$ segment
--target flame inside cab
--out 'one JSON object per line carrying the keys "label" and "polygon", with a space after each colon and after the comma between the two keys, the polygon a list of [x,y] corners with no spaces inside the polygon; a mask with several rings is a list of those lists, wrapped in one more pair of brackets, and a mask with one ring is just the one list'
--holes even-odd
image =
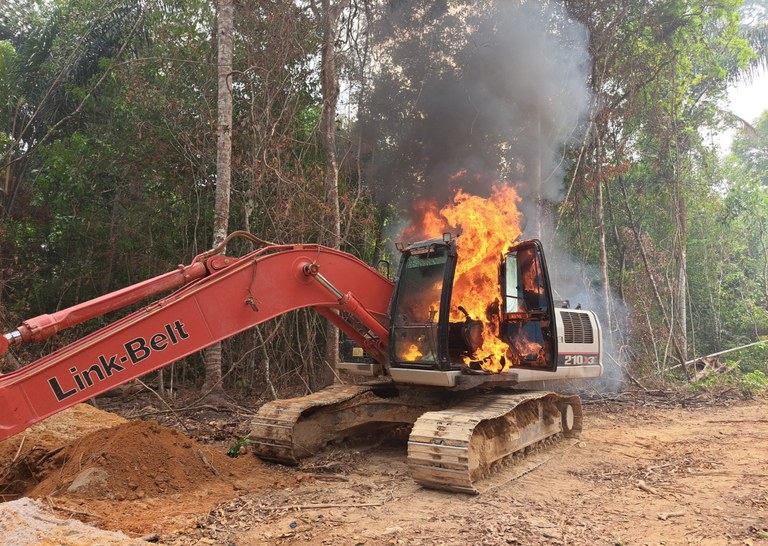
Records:
{"label": "flame inside cab", "polygon": [[599,323],[591,311],[555,309],[542,244],[537,240],[524,241],[510,246],[498,262],[498,284],[493,300],[484,302],[485,314],[471,317],[462,301],[472,299],[474,289],[460,293],[454,287],[457,262],[461,261],[460,248],[456,239],[447,234],[441,239],[433,239],[399,247],[402,252],[395,295],[391,305],[390,364],[392,368],[444,371],[473,369],[497,373],[514,369],[555,372],[559,365],[595,365],[594,375],[601,374]]}

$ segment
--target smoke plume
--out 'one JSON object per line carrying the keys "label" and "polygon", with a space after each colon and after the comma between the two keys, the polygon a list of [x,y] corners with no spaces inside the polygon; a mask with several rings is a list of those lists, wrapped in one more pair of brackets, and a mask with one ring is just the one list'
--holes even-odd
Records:
{"label": "smoke plume", "polygon": [[380,198],[403,209],[419,199],[428,198],[446,204],[458,188],[487,197],[490,185],[504,180],[517,187],[529,215],[537,195],[554,203],[562,196],[563,165],[562,158],[565,145],[581,136],[589,101],[587,35],[584,27],[570,18],[560,3],[492,0],[483,2],[392,2],[377,30],[377,50],[380,62],[363,128],[364,138],[372,151],[368,181]]}

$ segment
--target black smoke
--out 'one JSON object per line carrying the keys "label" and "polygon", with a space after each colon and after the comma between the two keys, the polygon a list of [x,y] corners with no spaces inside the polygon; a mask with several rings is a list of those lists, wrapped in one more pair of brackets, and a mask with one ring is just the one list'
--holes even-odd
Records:
{"label": "black smoke", "polygon": [[537,195],[553,203],[562,197],[565,147],[581,138],[589,105],[587,35],[584,27],[570,18],[560,2],[518,2],[507,0],[478,2],[390,2],[376,30],[377,73],[363,119],[363,138],[369,151],[367,181],[381,200],[402,208],[425,196],[446,204],[458,188],[486,197],[490,185],[500,180],[517,185],[525,204],[535,203]]}

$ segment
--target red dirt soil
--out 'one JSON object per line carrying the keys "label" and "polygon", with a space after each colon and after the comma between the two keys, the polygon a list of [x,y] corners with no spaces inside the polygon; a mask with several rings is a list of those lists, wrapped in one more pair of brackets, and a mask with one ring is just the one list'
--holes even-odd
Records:
{"label": "red dirt soil", "polygon": [[155,532],[168,532],[193,526],[196,517],[207,513],[222,500],[236,497],[238,492],[280,488],[293,481],[285,473],[269,467],[254,457],[228,458],[221,449],[202,445],[175,430],[163,427],[152,421],[128,421],[82,404],[31,428],[19,435],[0,443],[0,492],[3,501],[22,496],[45,499],[54,510],[79,517],[102,528],[140,535]]}

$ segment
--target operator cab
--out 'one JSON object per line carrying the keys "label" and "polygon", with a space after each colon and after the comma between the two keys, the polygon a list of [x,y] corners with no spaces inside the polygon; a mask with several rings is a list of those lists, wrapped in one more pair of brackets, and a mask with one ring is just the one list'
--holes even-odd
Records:
{"label": "operator cab", "polygon": [[510,368],[555,371],[557,366],[557,339],[553,317],[554,305],[544,255],[539,240],[533,240],[511,245],[499,264],[499,290],[496,302],[489,302],[487,317],[471,317],[461,306],[462,301],[452,301],[456,265],[460,257],[456,239],[446,233],[443,238],[398,246],[402,253],[395,292],[389,311],[391,320],[390,341],[390,367],[396,369],[447,371],[481,370],[481,362],[474,360],[475,354],[483,345],[484,336],[492,336],[481,320],[498,325],[498,337],[510,347],[505,354],[497,356],[505,359]]}

